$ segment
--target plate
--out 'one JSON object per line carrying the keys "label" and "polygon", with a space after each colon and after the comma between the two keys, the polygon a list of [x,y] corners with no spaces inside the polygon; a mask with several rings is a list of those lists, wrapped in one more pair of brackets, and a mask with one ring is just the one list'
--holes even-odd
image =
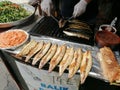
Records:
{"label": "plate", "polygon": [[32,6],[28,4],[22,4],[24,3],[18,5],[22,6],[22,7],[26,10],[31,13],[30,14],[30,15],[26,17],[16,21],[4,23],[0,23],[0,28],[8,28],[14,26],[19,25],[26,22],[27,21],[29,21],[35,14],[35,8]]}
{"label": "plate", "polygon": [[0,33],[0,49],[4,50],[5,49],[17,49],[15,48],[19,47],[25,43],[26,43],[29,38],[29,34],[25,31],[21,29],[13,29]]}

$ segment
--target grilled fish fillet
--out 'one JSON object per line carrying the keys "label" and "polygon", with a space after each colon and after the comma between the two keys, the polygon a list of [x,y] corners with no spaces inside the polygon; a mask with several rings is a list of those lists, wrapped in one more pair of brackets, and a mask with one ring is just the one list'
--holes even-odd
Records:
{"label": "grilled fish fillet", "polygon": [[98,56],[98,60],[99,58],[100,63],[103,73],[104,77],[111,82],[113,82],[119,80],[120,82],[120,67],[114,54],[110,48],[108,47],[105,47],[101,48],[99,53],[97,54]]}
{"label": "grilled fish fillet", "polygon": [[59,76],[61,76],[66,68],[70,65],[73,59],[74,53],[74,49],[72,48],[67,48],[66,52],[61,62],[60,61],[59,70]]}
{"label": "grilled fish fillet", "polygon": [[83,38],[89,40],[90,38],[90,36],[86,35],[81,34],[83,33],[73,32],[63,30],[65,31],[62,32],[69,36],[75,36],[73,37]]}
{"label": "grilled fish fillet", "polygon": [[69,20],[69,23],[72,24],[73,24],[85,27],[90,28],[90,26],[86,23],[82,22],[78,20]]}
{"label": "grilled fish fillet", "polygon": [[60,47],[59,45],[55,54],[51,60],[50,59],[50,63],[49,70],[47,71],[51,72],[62,59],[65,53],[67,47],[65,46],[67,45],[61,45]]}
{"label": "grilled fish fillet", "polygon": [[25,62],[28,62],[30,58],[34,55],[39,51],[40,51],[43,46],[44,42],[42,41],[40,42],[38,42],[36,46],[28,53],[26,57]]}
{"label": "grilled fish fillet", "polygon": [[82,51],[80,47],[79,49],[74,52],[74,57],[70,65],[69,64],[69,69],[68,78],[72,78],[74,75],[78,70],[80,66],[82,58]]}
{"label": "grilled fish fillet", "polygon": [[41,50],[34,56],[32,63],[32,65],[35,65],[47,52],[51,46],[51,43],[49,42],[47,43],[45,43]]}
{"label": "grilled fish fillet", "polygon": [[83,53],[83,56],[80,68],[80,74],[81,84],[83,84],[85,82],[86,78],[87,77],[90,70],[91,70],[92,64],[92,56],[90,51],[87,51]]}
{"label": "grilled fish fillet", "polygon": [[39,66],[40,69],[52,58],[55,53],[57,49],[57,44],[53,44],[47,53],[41,60]]}
{"label": "grilled fish fillet", "polygon": [[34,40],[31,40],[28,44],[23,47],[22,49],[18,54],[18,56],[24,56],[28,54],[37,44],[38,43]]}
{"label": "grilled fish fillet", "polygon": [[69,24],[68,28],[81,29],[86,29],[90,30],[90,27],[86,25],[82,25],[75,23],[77,24]]}

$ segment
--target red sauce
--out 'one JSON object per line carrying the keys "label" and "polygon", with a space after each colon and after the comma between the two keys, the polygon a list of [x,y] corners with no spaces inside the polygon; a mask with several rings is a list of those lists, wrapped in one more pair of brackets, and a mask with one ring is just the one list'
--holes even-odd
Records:
{"label": "red sauce", "polygon": [[97,32],[95,37],[96,41],[99,45],[104,46],[115,45],[120,44],[120,37],[117,35],[111,32],[105,30],[103,31],[99,31]]}
{"label": "red sauce", "polygon": [[1,33],[0,34],[0,48],[6,48],[19,45],[20,44],[27,38],[27,34],[26,36],[25,32],[21,31],[16,29],[17,30],[11,30]]}

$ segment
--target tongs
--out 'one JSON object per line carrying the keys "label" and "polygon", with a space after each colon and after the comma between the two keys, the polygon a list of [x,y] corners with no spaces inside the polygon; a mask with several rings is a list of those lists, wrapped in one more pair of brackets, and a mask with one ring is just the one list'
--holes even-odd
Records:
{"label": "tongs", "polygon": [[[63,17],[59,20],[58,20],[54,17],[59,15],[56,15],[57,11],[55,11],[55,16],[51,15],[52,18],[58,23],[59,27],[59,28],[63,28],[69,20],[73,19],[75,17],[72,16],[67,19],[64,17]],[[39,15],[43,16],[43,15],[47,16],[45,15],[47,14],[42,11],[40,3],[41,3],[41,0],[39,0],[36,2],[30,4],[35,7],[36,10],[38,7]]]}
{"label": "tongs", "polygon": [[63,17],[60,19],[58,25],[59,23],[59,28],[61,28],[65,27],[65,26],[68,21],[73,19],[75,17],[72,16],[67,19]]}
{"label": "tongs", "polygon": [[[38,7],[39,15],[42,16],[47,16],[47,14],[46,13],[42,11],[41,7],[40,3],[41,5],[41,0],[37,0],[36,2],[30,3],[33,7],[35,7],[36,10]],[[58,12],[55,10],[54,15],[51,14],[50,17],[52,17],[58,24],[59,21],[55,18],[58,16]]]}
{"label": "tongs", "polygon": [[35,12],[38,8],[39,15],[41,16],[46,14],[42,11],[41,7],[40,3],[41,5],[41,0],[36,0],[38,1],[33,1],[33,2],[28,4],[33,5],[31,6],[35,7]]}

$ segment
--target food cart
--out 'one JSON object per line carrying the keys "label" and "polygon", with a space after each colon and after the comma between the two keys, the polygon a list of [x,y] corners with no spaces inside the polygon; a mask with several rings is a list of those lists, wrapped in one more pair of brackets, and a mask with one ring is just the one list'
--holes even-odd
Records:
{"label": "food cart", "polygon": [[[103,77],[102,72],[99,61],[96,54],[99,50],[99,49],[95,44],[94,40],[94,36],[95,34],[93,29],[96,27],[90,26],[90,27],[93,31],[94,32],[89,34],[91,35],[90,39],[83,38],[79,37],[74,37],[66,35],[63,31],[66,27],[61,29],[58,25],[57,19],[52,16],[53,17],[49,17],[41,16],[39,17],[34,14],[33,13],[29,19],[26,19],[27,21],[18,25],[16,25],[12,27],[9,28],[12,29],[22,29],[28,33],[30,35],[26,42],[22,46],[15,48],[5,49],[1,49],[1,56],[6,66],[14,78],[21,89],[26,90],[79,90],[84,89],[82,90],[93,89],[103,89],[115,90],[120,87],[110,85],[108,80],[107,80]],[[87,78],[86,79],[84,83],[84,84],[81,85],[80,80],[80,71],[78,70],[74,76],[70,79],[68,79],[68,70],[65,70],[65,71],[62,76],[61,75],[60,77],[58,72],[59,66],[57,66],[52,72],[48,72],[49,64],[51,63],[47,62],[47,64],[43,67],[45,68],[40,69],[38,68],[38,64],[34,65],[32,65],[31,61],[29,62],[25,62],[25,57],[18,57],[16,56],[20,51],[23,46],[24,45],[25,45],[32,39],[38,42],[40,41],[47,42],[55,43],[56,44],[61,45],[65,44],[68,47],[73,47],[76,51],[78,48],[82,48],[82,51],[86,52],[84,51],[90,50],[92,54],[92,66]],[[120,60],[119,53],[118,51],[115,51],[115,54],[117,58],[117,60]],[[96,88],[95,86],[96,84]]]}

